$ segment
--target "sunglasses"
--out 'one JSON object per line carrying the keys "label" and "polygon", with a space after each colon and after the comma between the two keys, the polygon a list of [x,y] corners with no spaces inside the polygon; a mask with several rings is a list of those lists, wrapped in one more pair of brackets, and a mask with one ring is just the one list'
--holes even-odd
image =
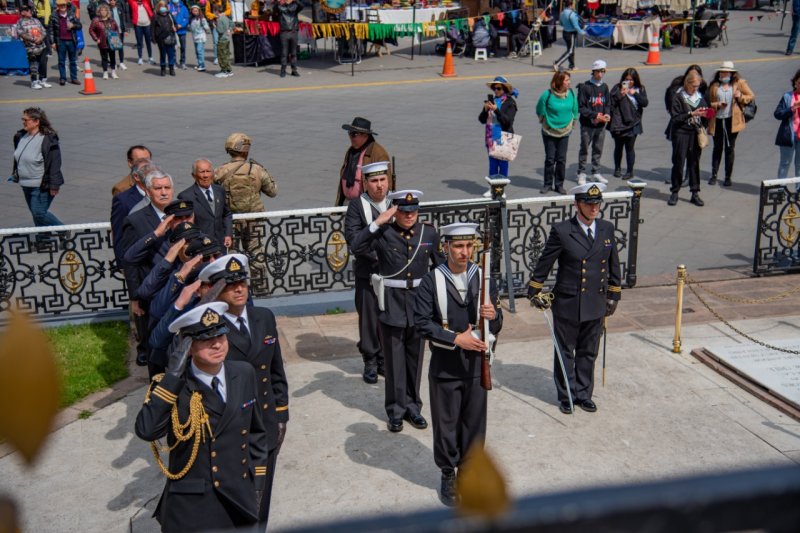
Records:
{"label": "sunglasses", "polygon": [[500,86],[495,86],[491,88],[495,91],[504,90],[504,87]]}
{"label": "sunglasses", "polygon": [[358,136],[365,135],[366,135],[365,133],[357,132],[351,132],[353,131],[349,132],[349,137],[353,138]]}

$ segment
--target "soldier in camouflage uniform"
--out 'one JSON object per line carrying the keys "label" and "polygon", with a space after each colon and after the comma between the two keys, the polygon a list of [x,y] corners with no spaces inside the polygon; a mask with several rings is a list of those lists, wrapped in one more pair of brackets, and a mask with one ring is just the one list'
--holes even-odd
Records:
{"label": "soldier in camouflage uniform", "polygon": [[[215,170],[214,181],[225,189],[225,201],[232,213],[244,213],[263,212],[265,208],[260,196],[262,192],[270,197],[276,197],[277,189],[274,179],[262,165],[252,159],[247,159],[252,141],[245,133],[232,133],[225,142],[225,150],[231,155],[231,160]],[[234,225],[241,241],[241,247],[249,257],[253,294],[262,295],[267,293],[266,265],[265,260],[266,236],[262,223],[257,221],[235,221]]]}

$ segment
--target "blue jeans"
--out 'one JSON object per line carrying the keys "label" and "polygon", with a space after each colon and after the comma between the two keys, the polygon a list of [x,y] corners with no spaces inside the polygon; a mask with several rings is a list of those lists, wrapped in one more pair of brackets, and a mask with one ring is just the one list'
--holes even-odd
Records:
{"label": "blue jeans", "polygon": [[180,59],[179,63],[184,66],[186,62],[186,43],[187,37],[186,33],[182,34],[178,34],[178,40],[180,47]]}
{"label": "blue jeans", "polygon": [[153,56],[152,52],[151,35],[151,31],[150,26],[134,26],[138,58],[142,59],[143,44],[146,45],[149,59]]}
{"label": "blue jeans", "polygon": [[[800,140],[795,139],[794,146],[779,146],[780,152],[780,159],[777,178],[782,179],[789,177],[795,177],[800,176]],[[788,174],[791,162],[794,156],[794,172],[793,176],[789,176]]]}
{"label": "blue jeans", "polygon": [[489,177],[499,174],[508,177],[508,172],[509,162],[497,159],[489,156]]}
{"label": "blue jeans", "polygon": [[800,33],[800,14],[792,14],[792,26],[789,40],[787,46],[787,52],[791,54],[794,50],[798,36]]}
{"label": "blue jeans", "polygon": [[169,66],[174,67],[175,63],[176,53],[176,45],[166,45],[158,44],[160,60],[160,65],[162,68],[166,66],[168,61]]}
{"label": "blue jeans", "polygon": [[54,197],[51,195],[49,190],[43,191],[37,187],[26,187],[22,186],[26,202],[33,217],[34,225],[38,227],[45,226],[58,226],[63,224],[57,217],[48,211]]}
{"label": "blue jeans", "polygon": [[211,32],[213,41],[214,60],[217,62],[218,58],[217,48],[219,37],[214,24],[211,28]]}
{"label": "blue jeans", "polygon": [[66,80],[66,65],[67,57],[69,60],[69,68],[70,80],[78,80],[77,69],[77,58],[76,45],[74,40],[59,40],[57,48],[58,54],[58,63],[60,79],[62,80]]}
{"label": "blue jeans", "polygon": [[205,61],[204,57],[205,51],[205,42],[194,42],[197,60],[198,68],[205,68]]}

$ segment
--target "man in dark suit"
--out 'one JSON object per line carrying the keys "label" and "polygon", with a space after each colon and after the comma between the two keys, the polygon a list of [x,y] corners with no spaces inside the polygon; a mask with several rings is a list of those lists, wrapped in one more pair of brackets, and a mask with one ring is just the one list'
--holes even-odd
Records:
{"label": "man in dark suit", "polygon": [[[188,355],[178,348],[171,354],[166,372],[153,379],[135,423],[135,431],[138,437],[151,443],[157,456],[160,445],[154,441],[165,437],[170,450],[168,465],[158,460],[159,466],[168,479],[154,515],[165,532],[224,530],[254,526],[258,522],[267,468],[267,438],[258,407],[261,402],[252,365],[238,361],[227,361],[228,343],[225,335],[228,329],[222,316],[228,306],[221,302],[199,305],[170,324],[169,331],[192,339]],[[175,419],[189,427],[175,427]]]}
{"label": "man in dark suit", "polygon": [[130,178],[135,185],[115,195],[112,200],[110,221],[112,233],[114,255],[117,267],[122,268],[122,261],[124,254],[124,249],[121,244],[122,227],[126,217],[129,215],[134,206],[148,197],[143,182],[143,178],[151,168],[153,163],[148,159],[140,159],[133,163],[131,167]]}
{"label": "man in dark suit", "polygon": [[193,163],[192,175],[196,183],[178,194],[180,199],[191,200],[194,205],[195,219],[194,224],[204,233],[212,237],[226,249],[230,248],[232,244],[232,214],[225,200],[225,192],[222,186],[213,183],[214,173],[213,164],[207,159],[198,159]]}
{"label": "man in dark suit", "polygon": [[379,316],[385,361],[385,406],[388,417],[388,429],[393,432],[402,432],[404,419],[417,429],[427,429],[427,422],[421,413],[422,402],[419,391],[422,367],[423,341],[414,323],[413,309],[416,291],[422,278],[429,270],[431,264],[436,265],[443,263],[444,259],[439,250],[439,234],[433,226],[418,222],[418,215],[420,191],[404,190],[388,195],[393,205],[355,236],[352,245],[354,254],[365,254],[375,250],[379,260],[379,271],[383,279],[383,297],[377,295],[380,312]]}
{"label": "man in dark suit", "polygon": [[249,299],[248,274],[248,258],[242,254],[229,254],[214,261],[200,272],[199,279],[203,284],[213,285],[222,278],[227,283],[218,298],[229,306],[223,317],[229,330],[229,360],[244,361],[252,365],[256,372],[258,387],[258,410],[261,414],[263,423],[266,429],[269,453],[263,499],[259,521],[260,526],[266,527],[268,520],[277,457],[285,435],[289,417],[288,402],[288,385],[284,368],[275,317],[268,308],[252,306]]}
{"label": "man in dark suit", "polygon": [[[377,300],[370,281],[372,274],[378,272],[378,256],[373,250],[367,253],[355,255],[354,267],[355,281],[355,305],[358,316],[359,339],[358,347],[364,362],[363,380],[369,384],[377,383],[378,374],[384,375],[384,358],[381,345]],[[348,244],[352,248],[356,235],[372,223],[372,221],[389,208],[391,203],[387,197],[389,186],[388,168],[389,162],[385,161],[364,165],[361,170],[366,191],[358,199],[349,203],[345,218],[345,238]]]}
{"label": "man in dark suit", "polygon": [[496,293],[491,291],[492,304],[482,304],[481,290],[483,274],[479,266],[469,261],[473,254],[476,223],[456,223],[441,228],[447,262],[424,276],[418,290],[414,310],[415,323],[422,337],[431,341],[431,354],[429,377],[434,456],[435,463],[441,470],[441,501],[450,507],[456,504],[455,482],[456,472],[472,445],[483,445],[486,431],[487,393],[480,383],[483,354],[492,340],[480,339],[479,322],[484,319],[489,320],[489,331],[495,336],[502,328],[502,316],[496,308]]}
{"label": "man in dark suit", "polygon": [[[575,216],[553,226],[528,286],[528,296],[536,308],[547,308],[549,302],[539,295],[554,264],[558,260],[558,269],[553,294],[552,307],[555,335],[563,356],[569,383],[569,390],[575,404],[588,412],[594,412],[598,409],[592,398],[595,360],[605,317],[613,314],[621,295],[621,274],[613,223],[598,219],[605,184],[588,183],[573,188],[568,192],[575,195]],[[560,410],[566,414],[572,414],[567,388],[556,351],[554,366],[554,373]]]}

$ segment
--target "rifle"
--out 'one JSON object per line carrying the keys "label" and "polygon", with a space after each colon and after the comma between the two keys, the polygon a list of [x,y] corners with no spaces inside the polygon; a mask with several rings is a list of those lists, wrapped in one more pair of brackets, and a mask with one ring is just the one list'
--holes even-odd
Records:
{"label": "rifle", "polygon": [[[486,390],[492,390],[491,365],[493,358],[492,343],[494,342],[494,338],[489,329],[489,319],[481,318],[479,314],[479,326],[480,336],[487,346],[487,350],[481,353],[481,371],[480,382],[482,387]],[[481,300],[478,305],[491,304],[490,285],[491,274],[490,270],[491,264],[491,257],[489,233],[488,230],[484,235],[483,252],[481,256],[481,270],[482,274],[481,285]]]}
{"label": "rifle", "polygon": [[[391,167],[392,171],[391,176],[391,186],[390,190],[392,191],[396,191],[396,165],[395,158],[396,157],[392,156],[391,161]],[[413,45],[412,48],[413,50]]]}

